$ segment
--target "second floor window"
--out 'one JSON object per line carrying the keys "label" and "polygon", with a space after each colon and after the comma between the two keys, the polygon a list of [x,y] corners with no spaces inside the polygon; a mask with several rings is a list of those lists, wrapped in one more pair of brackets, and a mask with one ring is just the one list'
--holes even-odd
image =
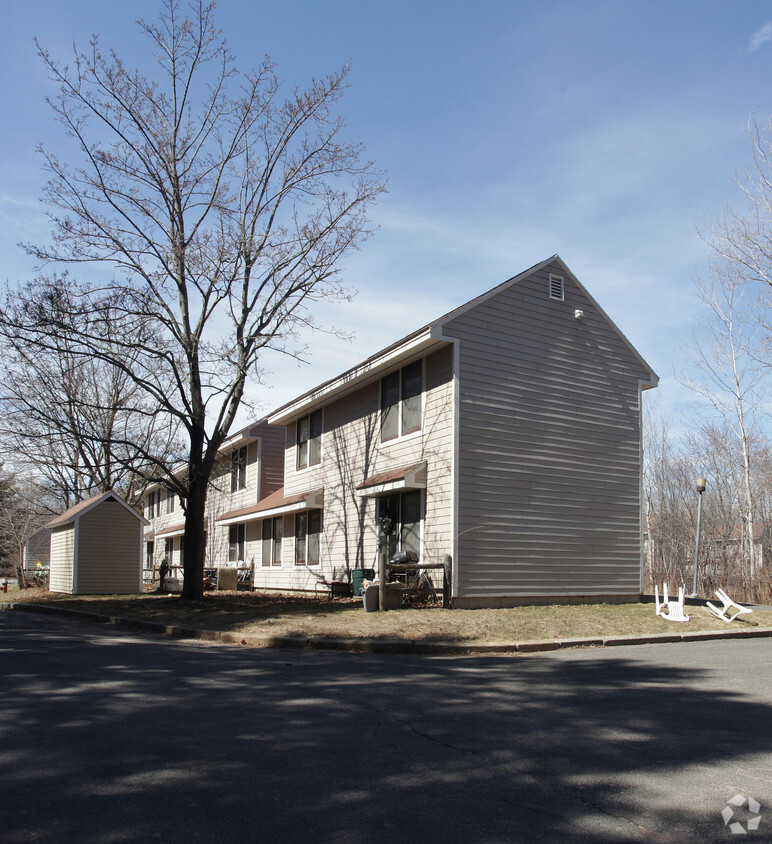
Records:
{"label": "second floor window", "polygon": [[167,514],[172,514],[175,510],[175,501],[176,495],[171,491],[167,491],[167,503],[166,510]]}
{"label": "second floor window", "polygon": [[146,501],[146,514],[148,519],[152,519],[161,515],[161,490],[156,490],[148,494]]}
{"label": "second floor window", "polygon": [[231,453],[231,492],[235,492],[246,488],[247,451],[247,447],[245,446],[236,450]]}
{"label": "second floor window", "polygon": [[384,377],[381,382],[381,441],[385,442],[421,430],[423,373],[423,362],[419,360]]}
{"label": "second floor window", "polygon": [[321,450],[323,423],[322,410],[317,410],[297,421],[296,440],[296,469],[302,469],[321,464]]}

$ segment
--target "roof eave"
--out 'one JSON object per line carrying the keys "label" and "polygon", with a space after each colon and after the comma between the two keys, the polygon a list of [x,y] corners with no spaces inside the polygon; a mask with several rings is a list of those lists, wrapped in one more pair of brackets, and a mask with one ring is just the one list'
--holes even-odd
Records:
{"label": "roof eave", "polygon": [[447,340],[437,336],[431,324],[402,341],[390,347],[337,377],[319,386],[273,412],[266,420],[271,424],[287,424],[304,415],[316,407],[326,404],[352,390],[357,389],[369,382],[378,379],[387,370],[410,359],[426,353],[434,347],[447,344]]}
{"label": "roof eave", "polygon": [[294,513],[314,509],[322,509],[324,505],[324,489],[313,491],[299,500],[262,510],[237,513],[233,515],[224,514],[216,519],[217,525],[228,526],[235,524],[257,521],[276,516]]}

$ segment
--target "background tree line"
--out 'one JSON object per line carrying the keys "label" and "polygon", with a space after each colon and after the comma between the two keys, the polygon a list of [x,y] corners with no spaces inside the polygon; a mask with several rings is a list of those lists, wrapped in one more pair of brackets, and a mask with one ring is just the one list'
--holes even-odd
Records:
{"label": "background tree line", "polygon": [[704,495],[699,593],[709,595],[719,586],[747,601],[772,602],[772,419],[770,403],[772,376],[772,125],[750,124],[751,162],[745,173],[735,179],[738,199],[701,232],[713,255],[704,275],[694,282],[701,307],[684,359],[674,367],[676,377],[690,389],[695,400],[679,420],[662,418],[655,401],[645,408],[643,509],[646,586],[663,581],[691,584],[696,542],[697,477],[705,477],[709,484]]}
{"label": "background tree line", "polygon": [[0,341],[7,353],[2,362],[4,439],[19,466],[35,471],[62,506],[111,486],[136,498],[146,483],[155,480],[180,499],[184,515],[184,599],[203,596],[206,501],[217,457],[240,412],[250,409],[244,393],[249,383],[261,384],[264,352],[302,355],[304,331],[317,327],[313,305],[320,300],[345,300],[351,295],[339,278],[341,259],[371,234],[367,210],[384,188],[383,177],[365,157],[362,146],[348,138],[338,104],[347,86],[347,66],[310,82],[306,88],[283,86],[267,55],[253,68],[241,71],[215,23],[214,2],[163,0],[156,22],[137,22],[156,59],[147,71],[133,68],[114,51],[103,51],[96,36],[65,64],[39,46],[39,56],[57,91],[48,101],[54,118],[63,128],[62,153],[41,149],[48,180],[42,193],[52,227],[50,239],[24,245],[39,262],[40,274],[27,284],[9,287],[0,308]]}

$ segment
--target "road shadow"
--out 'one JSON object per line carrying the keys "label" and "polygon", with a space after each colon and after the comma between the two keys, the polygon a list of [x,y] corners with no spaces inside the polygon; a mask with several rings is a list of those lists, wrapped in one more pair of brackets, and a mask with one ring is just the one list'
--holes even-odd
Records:
{"label": "road shadow", "polygon": [[726,792],[690,793],[716,777],[717,766],[734,766],[751,756],[769,769],[772,746],[772,706],[761,697],[721,686],[719,674],[708,666],[662,665],[611,656],[564,659],[511,657],[469,658],[386,656],[260,650],[172,641],[45,617],[0,612],[0,664],[3,686],[0,728],[0,836],[6,842],[389,841],[732,841],[719,815],[725,800],[749,781],[725,783]]}

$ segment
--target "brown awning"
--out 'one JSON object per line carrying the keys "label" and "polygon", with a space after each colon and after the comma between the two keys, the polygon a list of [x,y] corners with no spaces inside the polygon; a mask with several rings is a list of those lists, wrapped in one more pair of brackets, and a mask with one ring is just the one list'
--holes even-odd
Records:
{"label": "brown awning", "polygon": [[155,534],[155,538],[178,536],[184,534],[185,524],[182,523],[169,526],[156,531]]}
{"label": "brown awning", "polygon": [[359,497],[369,497],[384,494],[395,491],[426,488],[426,462],[397,468],[372,475],[356,486]]}
{"label": "brown awning", "polygon": [[282,488],[253,505],[224,513],[216,519],[217,523],[225,525],[251,521],[266,518],[285,513],[322,508],[324,500],[324,489],[318,489],[288,496],[284,496],[284,489]]}

